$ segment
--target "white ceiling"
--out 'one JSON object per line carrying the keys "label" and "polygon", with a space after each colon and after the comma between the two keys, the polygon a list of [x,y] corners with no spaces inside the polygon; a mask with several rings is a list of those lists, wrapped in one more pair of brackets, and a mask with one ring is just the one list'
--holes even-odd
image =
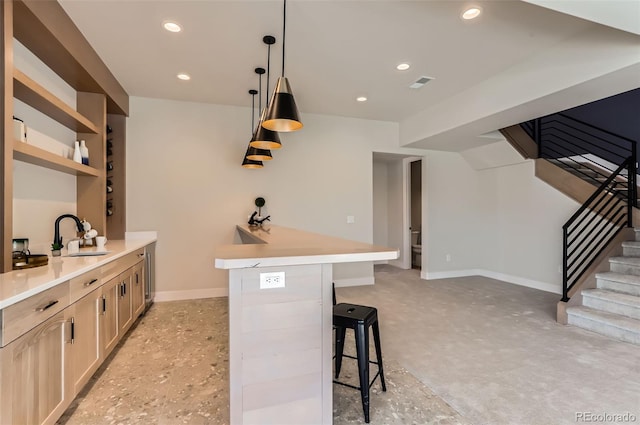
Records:
{"label": "white ceiling", "polygon": [[[491,77],[599,24],[517,0],[472,2],[482,7],[484,13],[474,21],[464,21],[458,16],[470,2],[450,0],[443,1],[359,0],[290,0],[287,4],[286,70],[301,113],[314,113],[399,122],[474,87]],[[275,35],[277,42],[272,49],[272,88],[281,66],[282,1],[154,0],[60,0],[61,4],[130,95],[243,106],[251,106],[249,90],[258,86],[255,66],[266,66],[267,50],[261,39],[265,35]],[[164,20],[175,20],[185,29],[177,34],[166,32],[161,25]],[[409,89],[408,85],[423,75],[435,78],[420,90]],[[175,76],[180,71],[193,75],[190,82],[179,81]],[[399,62],[409,62],[412,69],[402,72],[394,69]],[[364,104],[354,101],[360,94],[369,98]]]}

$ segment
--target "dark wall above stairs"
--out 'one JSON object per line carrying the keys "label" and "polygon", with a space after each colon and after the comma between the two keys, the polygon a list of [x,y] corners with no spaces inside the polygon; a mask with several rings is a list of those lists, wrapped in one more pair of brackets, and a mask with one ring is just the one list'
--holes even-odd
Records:
{"label": "dark wall above stairs", "polygon": [[639,88],[573,108],[562,112],[571,117],[585,122],[608,131],[636,141],[636,143],[640,143],[640,88]]}

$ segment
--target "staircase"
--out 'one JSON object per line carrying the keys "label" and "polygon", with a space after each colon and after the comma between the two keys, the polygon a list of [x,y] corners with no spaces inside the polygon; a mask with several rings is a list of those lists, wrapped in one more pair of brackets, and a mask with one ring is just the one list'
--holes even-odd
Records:
{"label": "staircase", "polygon": [[627,342],[640,345],[640,229],[635,229],[636,240],[623,242],[623,256],[609,258],[610,271],[596,274],[597,289],[581,289],[582,301],[582,306],[567,307],[568,324],[576,326]]}
{"label": "staircase", "polygon": [[535,159],[536,176],[582,204],[578,211],[563,225],[563,295],[558,304],[558,322],[580,327],[624,341],[640,345],[640,229],[636,229],[634,241],[621,242],[632,237],[632,226],[640,224],[637,172],[637,142],[559,113],[500,130],[506,139],[526,158]]}

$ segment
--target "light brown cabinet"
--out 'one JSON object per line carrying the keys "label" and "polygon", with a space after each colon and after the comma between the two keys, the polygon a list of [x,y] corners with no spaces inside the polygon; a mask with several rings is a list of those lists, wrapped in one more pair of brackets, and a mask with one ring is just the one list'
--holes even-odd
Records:
{"label": "light brown cabinet", "polygon": [[124,334],[130,328],[133,321],[132,308],[131,274],[132,269],[130,269],[119,276],[119,288],[118,311],[119,333]]}
{"label": "light brown cabinet", "polygon": [[99,308],[101,304],[102,296],[102,291],[97,288],[83,298],[79,300],[69,308],[69,312],[72,329],[71,340],[71,344],[69,350],[71,360],[68,378],[71,380],[71,389],[74,395],[80,392],[80,391],[100,365],[102,360],[100,342],[100,321]]}
{"label": "light brown cabinet", "polygon": [[101,305],[101,309],[100,336],[102,352],[105,359],[119,341],[120,334],[118,320],[118,301],[120,293],[120,284],[119,275],[104,283],[102,288]]}
{"label": "light brown cabinet", "polygon": [[145,305],[145,284],[144,263],[145,262],[141,261],[133,267],[132,278],[132,308],[134,317],[138,317],[144,311]]}
{"label": "light brown cabinet", "polygon": [[70,382],[65,375],[70,360],[69,351],[71,344],[71,321],[66,310],[55,315],[0,350],[0,357],[2,364],[2,395],[0,403],[0,424],[52,424],[59,418],[74,397],[70,390]]}
{"label": "light brown cabinet", "polygon": [[144,310],[144,263],[141,256],[144,249],[139,249],[101,267],[89,271],[6,308],[0,311],[0,377],[0,424],[53,424],[61,415],[141,314]]}

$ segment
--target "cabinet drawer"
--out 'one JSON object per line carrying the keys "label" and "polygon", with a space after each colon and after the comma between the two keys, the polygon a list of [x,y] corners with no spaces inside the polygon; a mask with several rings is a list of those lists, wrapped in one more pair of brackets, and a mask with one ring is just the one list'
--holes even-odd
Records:
{"label": "cabinet drawer", "polygon": [[141,248],[136,251],[132,252],[121,258],[111,262],[101,267],[102,273],[102,281],[106,282],[115,277],[121,273],[125,270],[131,267],[141,260],[144,256],[144,248]]}
{"label": "cabinet drawer", "polygon": [[20,336],[43,322],[64,309],[69,305],[69,282],[67,281],[36,295],[8,307],[2,310],[2,346],[6,345]]}
{"label": "cabinet drawer", "polygon": [[101,271],[99,268],[72,279],[69,281],[70,293],[70,303],[73,303],[80,299],[95,289],[101,286],[103,282],[101,275]]}

